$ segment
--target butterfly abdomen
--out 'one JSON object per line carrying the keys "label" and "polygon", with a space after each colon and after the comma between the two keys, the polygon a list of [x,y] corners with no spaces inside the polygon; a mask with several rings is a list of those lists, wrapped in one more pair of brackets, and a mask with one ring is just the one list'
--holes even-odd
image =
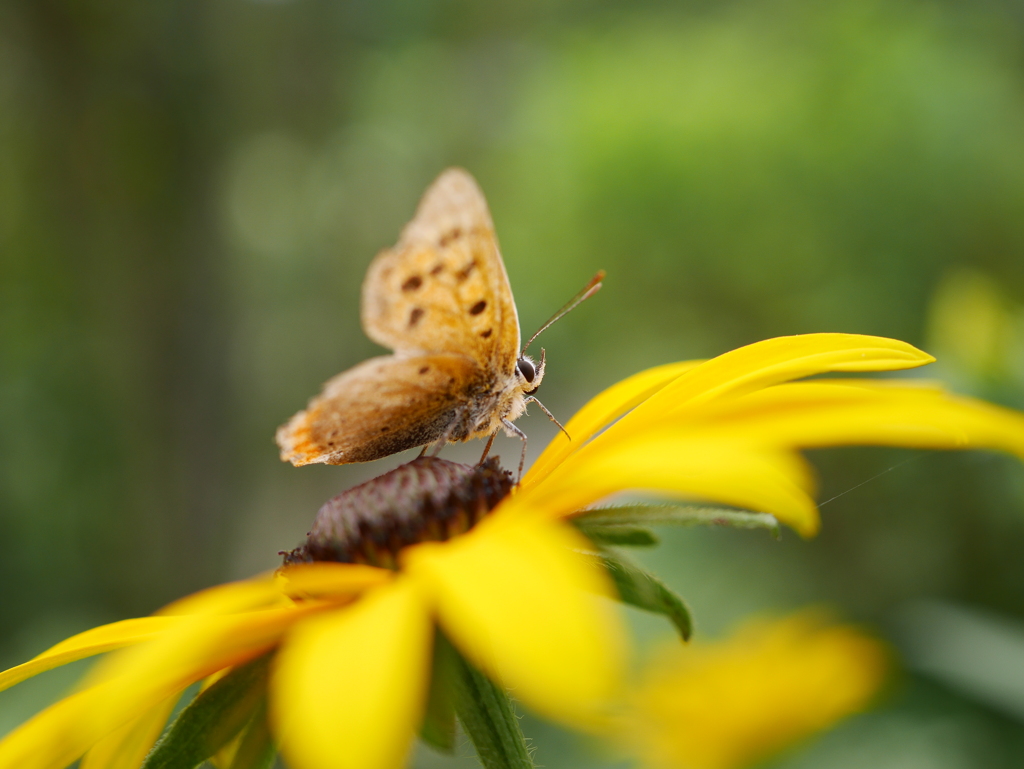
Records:
{"label": "butterfly abdomen", "polygon": [[410,449],[432,443],[440,438],[447,430],[456,416],[455,411],[442,414],[431,423],[418,423],[410,425],[382,426],[378,437],[369,439],[348,451],[346,456],[338,462],[326,462],[330,464],[339,464],[371,461]]}

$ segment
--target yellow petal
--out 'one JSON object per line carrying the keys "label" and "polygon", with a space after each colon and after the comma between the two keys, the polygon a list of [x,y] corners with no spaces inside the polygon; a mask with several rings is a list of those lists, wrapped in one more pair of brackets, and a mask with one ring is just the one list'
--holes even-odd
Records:
{"label": "yellow petal", "polygon": [[288,604],[288,597],[300,595],[324,597],[353,595],[389,579],[389,571],[369,566],[352,564],[313,563],[293,565],[249,579],[229,583],[204,590],[174,602],[159,611],[157,615],[220,615]]}
{"label": "yellow petal", "polygon": [[1024,458],[1024,414],[969,398],[951,395],[937,388],[886,382],[828,380],[824,382],[792,383],[767,389],[708,410],[702,417],[701,424],[689,423],[688,428],[698,440],[704,432],[718,439],[796,448],[806,448],[857,444],[886,445],[940,449],[988,448],[1002,450]]}
{"label": "yellow petal", "polygon": [[768,339],[731,351],[706,362],[679,377],[648,399],[596,440],[613,440],[631,430],[658,425],[669,415],[684,408],[691,414],[698,405],[725,396],[734,397],[779,383],[823,373],[901,370],[920,366],[934,361],[933,357],[903,342],[881,337],[846,334],[809,334]]}
{"label": "yellow petal", "polygon": [[[788,380],[826,372],[849,371],[892,370],[922,365],[935,359],[905,343],[880,337],[844,334],[811,334],[798,336],[774,338],[740,348],[698,365],[680,374],[587,444],[562,460],[563,464],[587,464],[608,446],[641,436],[646,440],[651,433],[671,424],[673,429],[682,429],[687,419],[700,420],[713,403],[736,400],[740,396]],[[536,484],[551,485],[557,483],[552,476],[561,474],[549,467],[545,479],[536,479]],[[534,484],[524,485],[523,490],[529,492]]]}
{"label": "yellow petal", "polygon": [[635,748],[645,766],[655,768],[738,769],[762,764],[766,758],[851,714],[865,708],[883,683],[889,662],[885,647],[855,627],[825,624],[814,612],[804,612],[781,620],[749,622],[731,639],[712,643],[698,641],[684,648],[678,643],[665,645],[653,658],[632,698],[633,712],[624,725],[623,738]]}
{"label": "yellow petal", "polygon": [[818,531],[819,519],[813,497],[813,475],[804,460],[792,452],[722,439],[711,431],[694,435],[686,429],[666,428],[611,443],[602,443],[570,457],[544,483],[517,494],[502,505],[501,516],[524,517],[536,512],[550,516],[567,516],[610,495],[625,491],[650,491],[684,498],[719,502],[750,510],[771,513],[804,536],[811,536]]}
{"label": "yellow petal", "polygon": [[583,727],[593,726],[619,687],[626,655],[624,636],[611,604],[598,598],[595,593],[613,594],[605,574],[594,562],[572,551],[589,548],[589,543],[563,523],[506,517],[487,520],[467,535],[440,545],[427,543],[406,550],[406,568],[411,575],[429,586],[437,601],[439,621],[459,650],[488,675],[512,689],[514,695],[539,713]]}
{"label": "yellow petal", "polygon": [[0,740],[0,769],[58,769],[77,759],[98,742],[192,684],[227,666],[240,664],[273,647],[290,625],[308,614],[334,604],[310,601],[301,605],[221,616],[197,615],[182,617],[155,639],[117,652],[101,661],[86,679],[89,687],[59,701]]}
{"label": "yellow petal", "polygon": [[726,394],[734,396],[767,387],[774,384],[828,372],[857,372],[903,370],[934,362],[935,358],[904,342],[887,338],[852,334],[823,333],[773,338],[736,349],[706,362],[662,392],[659,402],[674,404],[704,402]]}
{"label": "yellow petal", "polygon": [[686,361],[658,366],[638,373],[608,388],[596,396],[580,409],[565,426],[571,440],[562,433],[558,433],[523,478],[523,487],[539,482],[570,453],[580,447],[597,432],[654,394],[684,373],[699,365],[703,361]]}
{"label": "yellow petal", "polygon": [[37,674],[82,658],[110,651],[154,638],[179,620],[171,617],[148,617],[117,622],[83,632],[61,642],[29,661],[0,673],[0,691]]}
{"label": "yellow petal", "polygon": [[393,571],[366,565],[319,562],[282,567],[276,574],[278,587],[285,595],[294,596],[324,598],[354,596],[370,588],[377,587],[390,580],[394,575]]}
{"label": "yellow petal", "polygon": [[371,591],[355,604],[300,624],[288,637],[278,655],[271,679],[271,714],[282,749],[289,765],[297,769],[395,769],[402,766],[422,715],[425,700],[433,628],[423,598],[410,580],[400,578],[390,585]]}
{"label": "yellow petal", "polygon": [[190,685],[226,667],[244,663],[272,649],[291,625],[313,613],[336,606],[331,603],[308,601],[292,607],[220,616],[195,615],[187,618],[153,641],[119,652],[102,661],[87,677],[87,683],[96,683],[95,704],[75,722],[72,736],[66,738],[83,752],[101,739],[127,723],[141,712],[180,692]]}
{"label": "yellow petal", "polygon": [[[301,566],[284,578],[268,575],[207,590],[166,607],[167,615],[123,621],[87,631],[59,644],[30,661],[0,674],[0,687],[6,687],[42,671],[73,660],[135,644],[134,649],[124,649],[97,665],[86,680],[87,689],[62,701],[9,734],[0,744],[0,767],[20,765],[30,753],[33,766],[63,766],[118,729],[127,734],[140,712],[157,708],[160,702],[176,695],[191,684],[226,667],[244,662],[272,648],[290,625],[309,614],[337,605],[337,597],[346,597],[380,581],[390,573],[361,566],[322,568]],[[287,595],[331,595],[331,602],[306,599],[296,602]],[[38,748],[37,742],[59,744],[60,748]],[[244,611],[254,606],[270,606],[259,611]]]}
{"label": "yellow petal", "polygon": [[109,735],[94,746],[82,759],[79,769],[138,769],[144,759],[159,737],[178,699],[176,695],[165,700]]}
{"label": "yellow petal", "polygon": [[206,589],[173,602],[156,613],[158,615],[214,615],[251,610],[281,602],[282,595],[273,572],[268,572],[257,577],[225,584]]}
{"label": "yellow petal", "polygon": [[96,740],[82,740],[80,734],[76,733],[76,725],[98,706],[103,692],[101,687],[94,687],[77,693],[57,702],[8,734],[0,743],[0,769],[63,769],[82,755]]}

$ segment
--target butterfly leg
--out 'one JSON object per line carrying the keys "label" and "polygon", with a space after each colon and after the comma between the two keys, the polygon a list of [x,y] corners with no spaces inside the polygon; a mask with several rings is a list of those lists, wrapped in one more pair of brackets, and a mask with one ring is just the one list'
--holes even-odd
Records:
{"label": "butterfly leg", "polygon": [[505,429],[522,440],[522,449],[517,479],[516,484],[518,485],[522,477],[526,454],[527,444],[527,437],[525,433],[502,416],[501,421]]}
{"label": "butterfly leg", "polygon": [[553,422],[554,422],[571,442],[571,437],[564,427],[557,419],[538,399],[531,395],[526,397],[525,403],[535,402],[549,418]]}
{"label": "butterfly leg", "polygon": [[478,464],[482,465],[486,459],[488,455],[493,443],[497,433],[492,433],[488,440]]}

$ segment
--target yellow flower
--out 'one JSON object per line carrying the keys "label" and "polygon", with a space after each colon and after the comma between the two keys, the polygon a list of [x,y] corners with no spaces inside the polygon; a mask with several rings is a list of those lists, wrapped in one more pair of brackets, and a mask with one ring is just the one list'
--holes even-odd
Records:
{"label": "yellow flower", "polygon": [[812,334],[770,339],[735,350],[710,360],[676,363],[644,371],[621,382],[595,397],[565,426],[573,441],[558,434],[524,478],[521,491],[502,509],[539,512],[555,519],[622,490],[637,489],[725,503],[741,508],[771,513],[806,537],[819,529],[813,474],[798,450],[843,445],[883,445],[938,449],[993,448],[1024,457],[1024,415],[974,399],[951,395],[935,384],[902,380],[831,379],[794,382],[820,373],[886,371],[915,368],[935,359],[905,343],[885,338],[843,334]]}
{"label": "yellow flower", "polygon": [[696,643],[684,648],[677,643],[664,646],[646,668],[644,680],[631,697],[633,708],[625,736],[633,750],[650,769],[739,769],[753,765],[849,715],[864,709],[884,681],[888,660],[884,646],[852,626],[824,624],[819,616],[804,612],[780,620],[748,622],[730,639],[715,643]]}
{"label": "yellow flower", "polygon": [[627,649],[617,615],[595,596],[612,592],[606,574],[587,556],[588,542],[563,520],[608,495],[631,489],[717,502],[773,514],[805,536],[818,530],[812,475],[798,450],[840,444],[881,444],[936,448],[996,447],[1024,457],[1024,416],[978,401],[950,396],[935,386],[889,381],[841,380],[793,381],[820,373],[886,371],[922,366],[933,358],[900,341],[853,335],[821,334],[766,340],[707,361],[672,364],[636,374],[595,397],[566,426],[573,440],[558,436],[526,475],[520,488],[472,530],[443,542],[427,542],[402,549],[396,571],[349,563],[288,566],[275,574],[215,588],[177,603],[151,617],[116,623],[83,633],[0,675],[0,689],[70,660],[116,650],[96,667],[75,693],[34,717],[0,741],[0,769],[57,769],[88,753],[82,769],[138,766],[181,692],[192,684],[273,652],[268,688],[270,723],[289,765],[297,769],[386,768],[401,765],[425,710],[435,625],[475,665],[540,714],[577,726],[595,727],[619,692]]}

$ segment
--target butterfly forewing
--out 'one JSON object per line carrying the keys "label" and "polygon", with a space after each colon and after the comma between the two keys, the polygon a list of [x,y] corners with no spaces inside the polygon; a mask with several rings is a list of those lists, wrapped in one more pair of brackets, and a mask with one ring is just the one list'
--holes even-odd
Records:
{"label": "butterfly forewing", "polygon": [[398,245],[379,254],[370,266],[363,287],[362,321],[368,337],[399,352],[451,352],[467,356],[483,371],[510,377],[518,354],[519,330],[515,307],[486,203],[474,180],[464,171],[450,168],[427,190],[413,220],[405,227]]}
{"label": "butterfly forewing", "polygon": [[314,463],[339,464],[369,461],[437,440],[452,422],[458,409],[477,385],[479,372],[467,358],[458,355],[441,354],[406,357],[387,356],[371,359],[330,380],[319,397],[312,400],[306,410],[299,413],[278,430],[277,439],[283,460],[299,465]]}

